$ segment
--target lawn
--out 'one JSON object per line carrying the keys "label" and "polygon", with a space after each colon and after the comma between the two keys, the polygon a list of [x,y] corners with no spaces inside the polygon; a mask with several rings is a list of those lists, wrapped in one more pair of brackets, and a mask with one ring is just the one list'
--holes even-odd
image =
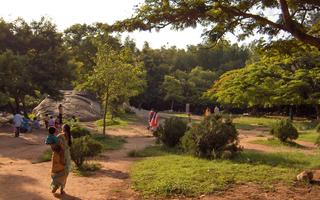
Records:
{"label": "lawn", "polygon": [[[261,117],[253,117],[241,116],[239,117],[235,117],[233,120],[237,128],[247,130],[251,130],[257,127],[260,127],[268,129],[275,123],[282,118]],[[309,120],[294,120],[293,123],[296,128],[301,131],[310,130],[314,129],[316,127],[317,123]]]}
{"label": "lawn", "polygon": [[[294,183],[295,176],[303,169],[314,168],[320,166],[320,159],[319,155],[306,156],[301,153],[260,153],[249,151],[245,151],[240,154],[231,160],[210,160],[202,159],[186,155],[179,155],[168,152],[159,153],[161,147],[148,148],[142,151],[144,155],[150,156],[154,151],[157,157],[150,157],[136,163],[133,167],[130,174],[132,179],[133,187],[147,197],[158,196],[164,197],[169,196],[198,196],[220,190],[226,189],[232,185],[237,184],[254,183],[259,185],[265,189],[272,188],[274,184],[282,184],[290,186]],[[154,148],[158,148],[157,152]]]}
{"label": "lawn", "polygon": [[110,136],[108,135],[104,136],[100,134],[93,134],[92,137],[95,140],[101,143],[103,147],[103,151],[112,150],[116,150],[121,148],[126,141],[125,140],[123,137],[115,136]]}
{"label": "lawn", "polygon": [[[137,118],[135,114],[122,114],[118,116],[113,118],[113,120],[111,120],[111,115],[109,114],[107,114],[107,118],[106,123],[107,127],[112,128],[123,128],[137,121]],[[96,125],[99,127],[103,127],[103,119],[101,119],[96,121]]]}
{"label": "lawn", "polygon": [[249,142],[253,144],[257,144],[273,147],[279,147],[296,148],[304,148],[304,147],[298,144],[293,141],[287,142],[284,143],[279,140],[275,138],[269,138],[271,139],[262,140],[264,139],[254,140]]}
{"label": "lawn", "polygon": [[319,133],[313,132],[308,132],[304,133],[300,133],[299,135],[299,138],[297,140],[309,142],[315,143],[319,135]]}

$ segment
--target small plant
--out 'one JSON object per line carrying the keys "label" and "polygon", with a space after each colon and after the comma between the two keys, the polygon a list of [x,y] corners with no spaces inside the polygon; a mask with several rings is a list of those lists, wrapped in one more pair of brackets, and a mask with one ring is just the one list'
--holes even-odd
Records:
{"label": "small plant", "polygon": [[320,133],[320,122],[316,127],[316,132],[319,133]]}
{"label": "small plant", "polygon": [[102,167],[103,166],[99,163],[86,162],[80,167],[82,168],[76,168],[73,170],[78,176],[82,176],[86,177],[94,174],[94,172],[100,170]]}
{"label": "small plant", "polygon": [[282,142],[287,142],[289,138],[289,140],[294,140],[298,138],[299,136],[299,134],[297,130],[293,125],[290,120],[280,120],[279,122],[275,123],[270,131],[271,134],[276,137]]}
{"label": "small plant", "polygon": [[182,139],[182,146],[185,151],[193,154],[200,157],[213,158],[222,158],[220,157],[228,158],[232,156],[236,152],[240,149],[238,145],[238,133],[234,125],[230,119],[221,117],[220,115],[212,115],[207,117],[202,121],[198,124],[193,124],[191,128]]}
{"label": "small plant", "polygon": [[71,134],[73,138],[77,138],[85,136],[90,135],[90,131],[88,129],[84,128],[77,124],[73,124],[71,127]]}
{"label": "small plant", "polygon": [[177,145],[180,141],[181,138],[185,133],[187,129],[187,125],[186,121],[180,118],[176,117],[171,117],[173,118],[166,119],[163,125],[161,124],[158,128],[154,133],[154,136],[158,138],[157,139],[165,145],[169,147],[173,147]]}
{"label": "small plant", "polygon": [[73,142],[71,149],[71,157],[74,162],[78,168],[81,168],[86,158],[91,157],[97,156],[98,154],[102,152],[102,148],[103,148],[101,144],[87,135],[88,136],[85,136],[77,138],[74,139]]}

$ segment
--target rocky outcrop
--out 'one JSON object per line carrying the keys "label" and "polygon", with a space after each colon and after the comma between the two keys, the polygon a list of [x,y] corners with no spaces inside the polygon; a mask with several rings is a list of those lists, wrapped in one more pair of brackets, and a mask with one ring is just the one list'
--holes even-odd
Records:
{"label": "rocky outcrop", "polygon": [[70,118],[75,115],[81,121],[91,121],[96,120],[101,118],[102,112],[100,104],[90,96],[85,93],[81,92],[77,92],[72,90],[62,91],[64,98],[60,101],[56,101],[52,99],[48,98],[44,99],[33,111],[38,117],[42,118],[46,114],[57,116],[58,114],[58,105],[61,104],[63,105],[64,118]]}

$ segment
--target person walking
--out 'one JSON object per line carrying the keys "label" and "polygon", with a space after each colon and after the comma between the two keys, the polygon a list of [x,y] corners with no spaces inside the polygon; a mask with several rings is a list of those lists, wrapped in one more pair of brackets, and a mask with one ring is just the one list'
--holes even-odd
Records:
{"label": "person walking", "polygon": [[155,113],[154,109],[152,108],[149,113],[148,125],[147,129],[149,130],[151,127],[151,121]]}
{"label": "person walking", "polygon": [[59,121],[58,121],[61,126],[63,122],[63,105],[61,104],[59,104],[58,109],[58,113],[59,111],[58,116]]}
{"label": "person walking", "polygon": [[[51,185],[52,193],[55,193],[60,187],[60,194],[64,194],[65,193],[64,188],[65,190],[66,183],[69,173],[71,169],[71,161],[70,150],[72,143],[71,137],[70,126],[66,124],[62,127],[63,132],[58,135],[58,141],[59,151],[53,151],[52,162],[51,176],[52,180]],[[64,157],[64,159],[60,158]]]}
{"label": "person walking", "polygon": [[150,121],[150,124],[149,124],[152,131],[155,131],[157,129],[159,121],[159,116],[157,111],[154,111],[154,112]]}
{"label": "person walking", "polygon": [[15,137],[19,137],[20,133],[20,128],[22,124],[23,120],[23,118],[19,113],[15,113],[13,120],[13,122],[15,129]]}

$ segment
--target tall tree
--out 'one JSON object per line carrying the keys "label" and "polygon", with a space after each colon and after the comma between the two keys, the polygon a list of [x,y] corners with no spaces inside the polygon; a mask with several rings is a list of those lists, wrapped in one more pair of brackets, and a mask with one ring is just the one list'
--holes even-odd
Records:
{"label": "tall tree", "polygon": [[[169,25],[176,29],[183,29],[187,27],[195,27],[198,23],[208,28],[205,34],[213,40],[217,40],[221,38],[228,32],[238,34],[239,40],[256,33],[256,32],[273,36],[280,35],[282,31],[287,33],[306,44],[310,44],[320,49],[320,39],[319,35],[320,27],[320,19],[319,15],[320,5],[319,1],[315,0],[266,0],[262,1],[254,0],[191,0],[187,1],[183,0],[147,0],[137,8],[135,14],[129,19],[117,22],[113,25],[113,29],[130,31],[139,30],[161,29]],[[278,14],[270,17],[270,11]]]}
{"label": "tall tree", "polygon": [[134,62],[131,50],[129,48],[125,48],[120,50],[114,50],[106,41],[108,40],[107,36],[102,40],[98,40],[96,44],[97,44],[97,53],[95,63],[93,70],[94,72],[88,77],[87,81],[83,83],[80,87],[85,88],[96,93],[96,94],[104,105],[103,126],[103,133],[105,136],[106,128],[106,116],[111,100],[118,98],[123,98],[127,99],[138,94],[142,90],[144,82],[144,73],[141,66],[140,62]]}

